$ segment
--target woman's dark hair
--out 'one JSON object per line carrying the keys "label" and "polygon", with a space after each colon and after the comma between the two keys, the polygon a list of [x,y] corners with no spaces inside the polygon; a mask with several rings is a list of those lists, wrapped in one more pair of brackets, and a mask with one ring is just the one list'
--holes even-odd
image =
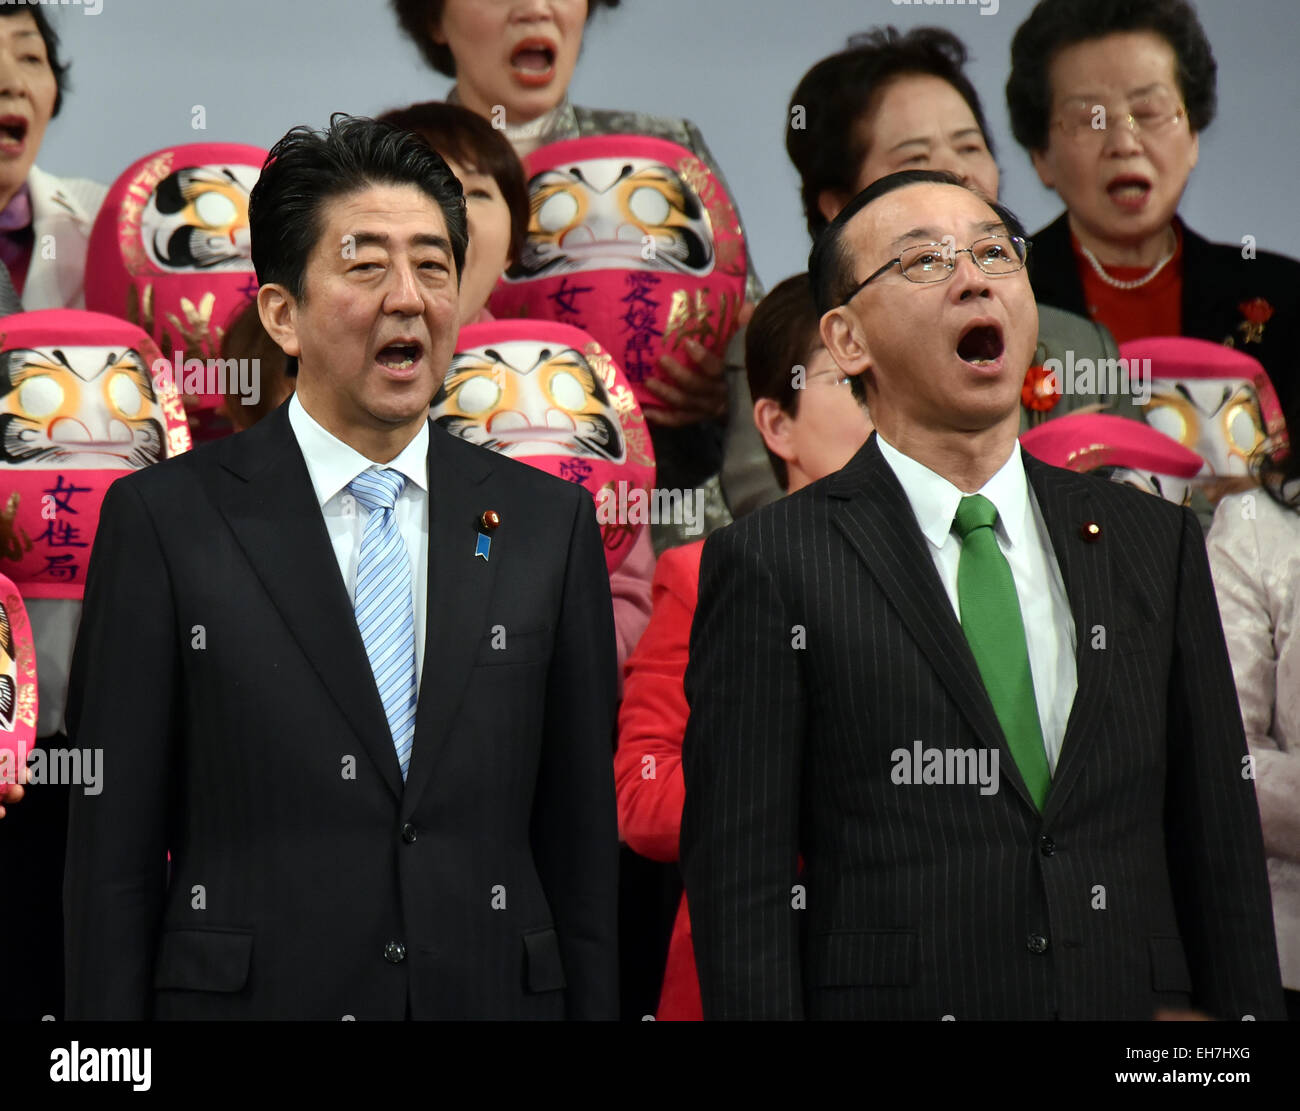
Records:
{"label": "woman's dark hair", "polygon": [[[808,364],[812,354],[822,346],[819,331],[820,316],[814,303],[808,273],[801,273],[785,279],[773,288],[758,304],[745,332],[745,368],[751,396],[754,401],[765,398],[775,401],[781,410],[792,417],[797,416],[801,390],[795,388],[794,367]],[[789,480],[787,462],[767,448],[768,458],[779,485],[785,490]],[[850,378],[850,388],[859,404],[865,404],[864,386],[859,377]]]}
{"label": "woman's dark hair", "polygon": [[442,156],[453,160],[468,170],[491,176],[496,182],[510,212],[511,226],[510,248],[512,260],[519,258],[526,238],[530,217],[529,196],[522,163],[504,134],[477,114],[460,106],[434,101],[421,103],[384,113],[377,120],[413,133]]}
{"label": "woman's dark hair", "polygon": [[[1289,439],[1289,446],[1286,454],[1278,459],[1265,455],[1257,465],[1257,474],[1264,489],[1271,498],[1285,508],[1300,513],[1300,392],[1296,392],[1284,417]],[[1295,483],[1289,491],[1283,488]]]}
{"label": "woman's dark hair", "polygon": [[919,184],[935,184],[950,185],[967,190],[990,206],[1011,236],[1027,238],[1022,224],[1012,211],[999,203],[991,201],[966,185],[951,172],[935,170],[904,170],[880,178],[854,197],[817,238],[809,258],[809,275],[814,299],[819,316],[840,305],[850,294],[859,279],[855,277],[854,260],[844,238],[844,228],[864,208],[877,199],[898,189]]}
{"label": "woman's dark hair", "polygon": [[275,283],[285,286],[297,300],[303,300],[306,265],[322,233],[322,209],[327,201],[377,185],[413,185],[437,203],[444,216],[459,283],[468,239],[466,211],[462,187],[442,158],[409,132],[371,119],[335,113],[327,130],[316,131],[304,126],[295,127],[272,147],[249,199],[249,222],[253,263],[259,284]]}
{"label": "woman's dark hair", "polygon": [[25,13],[31,15],[44,43],[50,67],[56,79],[56,96],[51,117],[57,116],[61,108],[64,95],[70,86],[67,77],[71,64],[61,62],[59,54],[60,38],[40,6],[13,6],[6,4],[0,6],[0,18],[20,16]]}
{"label": "woman's dark hair", "polygon": [[1191,131],[1197,133],[1209,126],[1215,116],[1217,66],[1209,42],[1192,5],[1185,0],[1041,0],[1012,38],[1011,71],[1005,90],[1014,137],[1027,151],[1040,151],[1047,148],[1052,102],[1049,74],[1054,57],[1064,48],[1118,33],[1150,31],[1162,37],[1174,51],[1176,76]]}
{"label": "woman's dark hair", "polygon": [[991,154],[995,151],[977,92],[962,69],[967,60],[967,48],[956,36],[940,28],[920,27],[903,34],[889,25],[851,37],[846,50],[821,60],[803,76],[791,97],[786,128],[786,150],[801,179],[801,194],[808,231],[814,239],[828,223],[818,208],[818,197],[825,190],[851,191],[869,147],[859,122],[868,113],[888,82],[900,76],[927,75],[946,81],[960,94],[970,108]]}
{"label": "woman's dark hair", "polygon": [[[389,0],[404,32],[418,48],[427,63],[438,72],[449,77],[456,77],[455,62],[449,47],[432,41],[432,28],[442,19],[444,0]],[[599,7],[617,8],[621,0],[588,0],[588,22]]]}

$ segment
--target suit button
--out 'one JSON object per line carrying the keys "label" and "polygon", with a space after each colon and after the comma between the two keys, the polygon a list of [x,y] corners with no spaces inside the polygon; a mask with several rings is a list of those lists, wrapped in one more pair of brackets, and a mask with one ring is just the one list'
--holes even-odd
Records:
{"label": "suit button", "polygon": [[1048,836],[1043,836],[1040,840],[1040,850],[1043,856],[1050,857],[1055,854],[1056,848],[1054,840]]}
{"label": "suit button", "polygon": [[396,964],[400,963],[404,960],[406,953],[405,947],[402,943],[394,941],[390,941],[385,948],[384,953],[385,959],[392,963]]}
{"label": "suit button", "polygon": [[1037,933],[1029,935],[1027,942],[1027,947],[1031,953],[1041,954],[1047,951],[1049,943],[1047,937]]}
{"label": "suit button", "polygon": [[402,826],[401,834],[403,841],[409,844],[415,842],[418,836],[416,828],[412,823],[407,823]]}

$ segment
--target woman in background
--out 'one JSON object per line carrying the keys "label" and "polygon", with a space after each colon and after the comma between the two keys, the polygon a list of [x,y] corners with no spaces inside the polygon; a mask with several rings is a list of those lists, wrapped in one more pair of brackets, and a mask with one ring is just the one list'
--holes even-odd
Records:
{"label": "woman in background", "polygon": [[0,314],[23,310],[84,307],[83,287],[86,250],[94,221],[108,188],[88,180],[57,178],[34,165],[49,123],[61,110],[68,66],[59,60],[59,40],[41,7],[0,6],[0,257],[5,264],[0,284],[7,278],[12,294],[0,285]]}
{"label": "woman in background", "polygon": [[[1289,1018],[1300,1022],[1300,450],[1293,446],[1283,462],[1266,461],[1261,468],[1262,489],[1222,499],[1207,539],[1211,568],[1252,761],[1272,894],[1279,961]],[[1300,428],[1300,405],[1294,402],[1287,416],[1291,428]]]}
{"label": "woman in background", "polygon": [[1038,300],[1088,316],[1109,328],[1119,343],[1150,336],[1180,335],[1238,346],[1265,365],[1285,412],[1297,390],[1295,355],[1300,342],[1300,262],[1239,244],[1212,244],[1186,226],[1176,212],[1199,154],[1199,136],[1215,116],[1217,68],[1206,34],[1188,0],[1042,0],[1015,33],[1006,94],[1014,135],[1030,154],[1041,182],[1058,193],[1067,212],[1034,235],[1028,269]]}
{"label": "woman in background", "polygon": [[[680,756],[689,712],[683,686],[704,541],[669,550],[661,555],[654,582],[654,607],[650,624],[627,665],[615,768],[620,834],[634,851],[653,860],[676,863],[685,790]],[[873,429],[863,401],[864,386],[860,378],[845,378],[820,342],[818,316],[806,273],[780,282],[759,305],[749,326],[746,345],[747,375],[754,402],[752,414],[778,482],[789,494],[843,467],[864,444]],[[702,1010],[685,895],[679,903],[658,998],[658,1020],[701,1020]],[[791,366],[805,367],[802,383],[791,377]]]}

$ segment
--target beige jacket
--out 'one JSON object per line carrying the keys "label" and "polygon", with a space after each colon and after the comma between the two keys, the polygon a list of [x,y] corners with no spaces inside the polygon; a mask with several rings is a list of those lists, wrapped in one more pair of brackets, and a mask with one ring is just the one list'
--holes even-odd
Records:
{"label": "beige jacket", "polygon": [[[1285,510],[1261,491],[1225,497],[1218,507],[1207,541],[1210,561],[1249,746],[1255,760],[1255,776],[1273,900],[1280,966],[1285,988],[1300,991],[1300,511]],[[1300,494],[1294,485],[1287,492]]]}

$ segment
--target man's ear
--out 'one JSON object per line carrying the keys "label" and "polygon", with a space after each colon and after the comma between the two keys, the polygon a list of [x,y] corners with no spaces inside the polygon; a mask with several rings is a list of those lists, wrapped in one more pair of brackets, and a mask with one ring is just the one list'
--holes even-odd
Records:
{"label": "man's ear", "polygon": [[300,357],[302,352],[296,328],[298,309],[297,302],[284,286],[274,283],[261,285],[257,297],[257,305],[260,319],[267,333],[287,356]]}
{"label": "man's ear", "polygon": [[1045,150],[1030,151],[1030,156],[1035,170],[1042,184],[1049,189],[1055,189],[1055,176]]}
{"label": "man's ear", "polygon": [[760,398],[754,403],[753,418],[755,425],[768,449],[774,454],[788,463],[795,459],[795,450],[791,442],[791,418],[773,398]]}
{"label": "man's ear", "polygon": [[861,326],[852,312],[846,306],[830,310],[822,317],[820,323],[820,332],[823,344],[843,373],[851,376],[861,374],[869,368],[871,361],[869,348]]}
{"label": "man's ear", "polygon": [[824,189],[817,195],[817,207],[819,212],[828,223],[832,221],[845,206],[850,198],[842,190]]}

